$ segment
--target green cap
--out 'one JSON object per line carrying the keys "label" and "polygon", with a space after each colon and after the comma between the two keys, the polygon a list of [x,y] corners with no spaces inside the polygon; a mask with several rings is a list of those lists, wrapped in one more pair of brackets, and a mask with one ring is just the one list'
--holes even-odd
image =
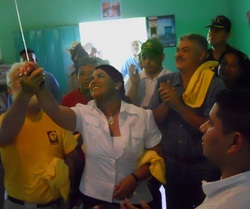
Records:
{"label": "green cap", "polygon": [[141,53],[146,54],[144,53],[149,54],[163,54],[163,46],[161,42],[157,39],[148,39],[147,41],[142,44],[141,49]]}

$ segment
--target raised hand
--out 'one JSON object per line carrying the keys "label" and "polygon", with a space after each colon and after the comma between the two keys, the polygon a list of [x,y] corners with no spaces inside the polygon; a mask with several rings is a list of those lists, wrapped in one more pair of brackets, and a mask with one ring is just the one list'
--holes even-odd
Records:
{"label": "raised hand", "polygon": [[28,94],[34,94],[38,91],[45,80],[45,75],[44,77],[43,69],[39,67],[36,63],[28,62],[24,66],[19,69],[18,77],[19,77],[21,87],[23,92],[27,93]]}
{"label": "raised hand", "polygon": [[162,101],[172,109],[176,111],[177,111],[183,106],[183,102],[181,98],[176,91],[174,87],[173,88],[169,80],[165,83],[160,83],[159,93]]}
{"label": "raised hand", "polygon": [[33,62],[26,62],[25,65],[18,70],[18,77],[21,77],[25,75],[29,75],[35,70],[39,68],[38,64]]}
{"label": "raised hand", "polygon": [[129,68],[129,72],[130,78],[132,85],[136,85],[137,86],[139,84],[140,78],[139,74],[138,69],[136,69],[134,64],[131,64]]}

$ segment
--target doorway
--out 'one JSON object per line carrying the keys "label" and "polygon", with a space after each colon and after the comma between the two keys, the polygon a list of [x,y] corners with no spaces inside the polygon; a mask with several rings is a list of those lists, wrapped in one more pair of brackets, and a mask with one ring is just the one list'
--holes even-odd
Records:
{"label": "doorway", "polygon": [[130,43],[135,40],[139,40],[144,43],[147,39],[146,19],[143,17],[138,18],[120,19],[111,20],[107,20],[94,22],[83,22],[79,24],[81,44],[87,47],[92,44],[98,51],[101,57],[110,61],[111,66],[112,65],[120,71],[122,64],[126,58],[130,56],[131,52]]}

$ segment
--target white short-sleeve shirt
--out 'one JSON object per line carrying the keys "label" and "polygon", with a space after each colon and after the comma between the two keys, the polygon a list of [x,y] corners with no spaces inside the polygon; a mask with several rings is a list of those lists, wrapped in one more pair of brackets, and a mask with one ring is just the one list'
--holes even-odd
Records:
{"label": "white short-sleeve shirt", "polygon": [[[152,79],[147,76],[144,69],[140,72],[139,73],[140,79],[137,92],[137,96],[136,99],[135,104],[140,107],[145,107],[147,108],[151,100],[153,94],[155,90],[159,77],[161,77],[163,75],[171,73],[172,72],[166,69],[164,67],[159,74],[154,78]],[[125,84],[125,88],[126,92],[128,92],[132,86],[132,83],[130,79],[127,79],[127,80]]]}
{"label": "white short-sleeve shirt", "polygon": [[250,171],[247,171],[230,177],[213,182],[209,182],[203,181],[203,185],[202,185],[204,193],[206,194],[206,198],[203,203],[199,206],[198,205],[197,209],[249,209],[250,207]]}
{"label": "white short-sleeve shirt", "polygon": [[[153,118],[152,111],[137,107],[131,104],[126,103],[122,101],[119,116],[119,122],[121,137],[111,137],[107,120],[104,114],[96,106],[95,102],[91,100],[88,105],[77,104],[76,106],[71,108],[75,111],[77,117],[76,130],[82,135],[83,139],[86,162],[80,185],[80,191],[84,194],[91,197],[109,202],[120,202],[117,200],[112,198],[114,186],[120,182],[124,178],[134,172],[136,169],[137,162],[143,153],[144,149],[152,148],[160,142],[161,138],[161,134],[157,127]],[[142,200],[148,202],[152,200],[150,192],[145,182],[141,182],[137,187],[131,199],[130,199],[133,204],[138,204]]]}

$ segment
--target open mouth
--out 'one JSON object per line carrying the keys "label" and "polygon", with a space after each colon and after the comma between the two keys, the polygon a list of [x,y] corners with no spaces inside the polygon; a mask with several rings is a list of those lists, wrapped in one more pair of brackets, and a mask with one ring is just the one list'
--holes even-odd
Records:
{"label": "open mouth", "polygon": [[92,89],[94,92],[96,89],[100,89],[102,87],[98,86],[93,86]]}

